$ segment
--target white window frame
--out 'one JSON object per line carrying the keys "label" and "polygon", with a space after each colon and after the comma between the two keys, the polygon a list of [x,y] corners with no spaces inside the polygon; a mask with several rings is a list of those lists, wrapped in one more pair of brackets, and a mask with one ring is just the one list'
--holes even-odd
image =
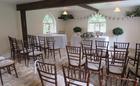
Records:
{"label": "white window frame", "polygon": [[[95,17],[99,15],[94,15],[96,16],[91,16],[88,20],[88,27],[87,32],[95,32],[93,33],[99,32],[106,33],[106,24],[106,20],[102,22],[100,21],[101,22],[97,21],[90,20],[93,18],[91,17]],[[105,25],[104,26],[105,29],[103,30],[101,30],[101,25]],[[99,26],[97,28],[95,25],[95,24]],[[89,26],[93,24],[93,27]],[[106,19],[103,17],[102,17],[102,18]],[[98,29],[98,30],[97,31],[97,29]]]}
{"label": "white window frame", "polygon": [[[49,15],[48,14],[44,17],[43,22],[43,34],[52,33],[57,33],[56,25],[56,21],[54,17],[55,16]],[[45,17],[46,17],[49,16],[52,20],[54,22],[50,23],[46,21],[45,22]],[[44,29],[47,29],[45,27],[47,24],[50,29],[48,29],[49,31],[48,32]],[[52,24],[52,25],[51,26],[51,24]],[[45,33],[45,31],[46,31],[46,32]]]}

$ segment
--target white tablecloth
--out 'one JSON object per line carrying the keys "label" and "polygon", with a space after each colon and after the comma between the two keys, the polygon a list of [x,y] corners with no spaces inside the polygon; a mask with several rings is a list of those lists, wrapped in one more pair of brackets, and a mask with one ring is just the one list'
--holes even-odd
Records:
{"label": "white tablecloth", "polygon": [[39,34],[39,36],[52,37],[54,37],[55,43],[54,47],[57,48],[65,48],[65,47],[67,44],[67,38],[66,34]]}
{"label": "white tablecloth", "polygon": [[[81,40],[82,40],[80,36],[74,35],[73,37],[72,35],[71,41],[71,45],[74,46],[80,46]],[[94,49],[95,47],[95,40],[105,41],[109,41],[109,37],[107,36],[100,36],[102,37],[97,37],[89,39],[89,40],[93,40],[93,45],[92,45]]]}

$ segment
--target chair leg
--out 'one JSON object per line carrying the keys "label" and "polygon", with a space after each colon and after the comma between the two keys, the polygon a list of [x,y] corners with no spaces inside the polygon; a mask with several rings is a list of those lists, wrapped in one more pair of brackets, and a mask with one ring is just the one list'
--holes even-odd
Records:
{"label": "chair leg", "polygon": [[3,86],[3,82],[2,78],[1,69],[0,70],[0,77],[2,86]]}
{"label": "chair leg", "polygon": [[49,54],[50,50],[48,48],[48,59],[50,55]]}
{"label": "chair leg", "polygon": [[40,56],[42,60],[43,63],[44,61],[44,59],[42,53]]}
{"label": "chair leg", "polygon": [[46,49],[44,49],[44,54],[46,59]]}
{"label": "chair leg", "polygon": [[61,52],[59,48],[59,55],[61,59]]}
{"label": "chair leg", "polygon": [[18,77],[18,76],[15,65],[14,63],[13,66],[17,79]]}
{"label": "chair leg", "polygon": [[56,61],[55,54],[55,50],[51,51],[53,52],[53,56],[55,61]]}
{"label": "chair leg", "polygon": [[11,74],[10,66],[8,66],[7,69],[8,73]]}

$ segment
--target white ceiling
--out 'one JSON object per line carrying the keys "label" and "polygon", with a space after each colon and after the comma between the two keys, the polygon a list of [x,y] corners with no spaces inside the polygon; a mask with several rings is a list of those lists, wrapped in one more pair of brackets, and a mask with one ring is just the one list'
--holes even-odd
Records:
{"label": "white ceiling", "polygon": [[[119,7],[127,7],[138,6],[139,5],[140,7],[140,0],[127,0],[125,1],[121,1],[113,2],[101,3],[93,4],[89,4],[89,5],[98,9],[105,9]],[[18,4],[32,2],[39,1],[43,1],[41,0],[0,0],[0,4],[1,2],[13,4]],[[85,9],[77,6],[73,6],[71,7],[63,7],[60,9],[73,10],[83,10]],[[74,9],[72,8],[75,7]]]}
{"label": "white ceiling", "polygon": [[140,0],[128,0],[124,1],[120,1],[112,2],[104,3],[90,4],[89,5],[98,9],[105,9],[119,7],[129,7],[140,6]]}

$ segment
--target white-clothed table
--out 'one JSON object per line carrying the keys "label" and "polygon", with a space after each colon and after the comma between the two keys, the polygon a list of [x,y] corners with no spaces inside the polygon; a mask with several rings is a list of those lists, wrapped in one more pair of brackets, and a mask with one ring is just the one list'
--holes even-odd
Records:
{"label": "white-clothed table", "polygon": [[54,47],[57,48],[65,48],[65,47],[67,44],[67,38],[66,34],[39,34],[38,36],[52,37],[54,37],[55,42]]}
{"label": "white-clothed table", "polygon": [[[80,36],[74,35],[73,35],[71,39],[71,45],[74,46],[80,46],[80,45],[82,38]],[[93,40],[93,45],[92,45],[94,49],[95,47],[95,40],[104,41],[109,41],[109,37],[107,36],[102,36],[98,37],[94,37],[87,40]]]}

